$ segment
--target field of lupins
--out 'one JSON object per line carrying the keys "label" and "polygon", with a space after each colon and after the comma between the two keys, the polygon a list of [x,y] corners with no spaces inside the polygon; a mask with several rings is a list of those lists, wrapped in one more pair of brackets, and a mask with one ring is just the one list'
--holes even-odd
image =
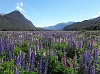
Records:
{"label": "field of lupins", "polygon": [[14,31],[16,32],[10,31],[12,32],[0,32],[0,74],[100,74],[100,32],[98,31],[90,32],[88,31],[89,32],[82,31],[84,32],[74,31],[70,32],[52,31],[21,31]]}

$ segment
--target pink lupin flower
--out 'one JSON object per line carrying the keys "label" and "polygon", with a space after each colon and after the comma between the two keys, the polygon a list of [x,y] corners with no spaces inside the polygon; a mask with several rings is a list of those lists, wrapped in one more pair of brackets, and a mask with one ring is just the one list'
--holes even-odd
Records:
{"label": "pink lupin flower", "polygon": [[71,57],[69,60],[69,64],[70,68],[73,68],[73,65]]}
{"label": "pink lupin flower", "polygon": [[61,61],[63,68],[67,67],[66,66],[66,52],[64,52],[62,56]]}

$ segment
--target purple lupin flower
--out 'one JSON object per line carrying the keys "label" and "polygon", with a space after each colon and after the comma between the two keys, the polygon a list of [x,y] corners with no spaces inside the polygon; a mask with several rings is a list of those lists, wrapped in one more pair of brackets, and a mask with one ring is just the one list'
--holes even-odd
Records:
{"label": "purple lupin flower", "polygon": [[2,54],[3,50],[3,46],[1,40],[0,41],[0,56]]}
{"label": "purple lupin flower", "polygon": [[39,42],[38,40],[35,40],[34,43],[35,43],[34,47],[37,51]]}
{"label": "purple lupin flower", "polygon": [[91,66],[90,70],[90,74],[96,74],[96,70],[95,66]]}
{"label": "purple lupin flower", "polygon": [[30,67],[30,71],[33,71],[34,67],[35,57],[35,52],[32,52],[31,54],[31,58]]}
{"label": "purple lupin flower", "polygon": [[88,50],[86,53],[85,60],[89,67],[91,64],[91,54]]}
{"label": "purple lupin flower", "polygon": [[24,59],[21,63],[21,67],[24,71],[25,67],[25,61]]}
{"label": "purple lupin flower", "polygon": [[75,46],[77,50],[79,47],[79,42],[76,42]]}
{"label": "purple lupin flower", "polygon": [[50,45],[51,46],[52,46],[54,41],[54,40],[51,36]]}
{"label": "purple lupin flower", "polygon": [[42,52],[37,65],[38,70],[38,74],[41,74],[42,70],[42,63],[43,55]]}
{"label": "purple lupin flower", "polygon": [[4,48],[5,51],[8,51],[9,47],[9,43],[6,41]]}
{"label": "purple lupin flower", "polygon": [[14,45],[15,44],[11,43],[9,45],[10,50],[13,51],[14,49]]}
{"label": "purple lupin flower", "polygon": [[14,58],[15,65],[18,66],[22,66],[22,63],[25,58],[25,54],[24,53],[20,51],[20,52],[17,57]]}
{"label": "purple lupin flower", "polygon": [[10,50],[8,50],[8,60],[11,60],[12,59],[12,55]]}
{"label": "purple lupin flower", "polygon": [[93,57],[94,59],[95,64],[96,63],[98,59],[98,50],[96,49],[94,49]]}
{"label": "purple lupin flower", "polygon": [[83,46],[83,41],[80,41],[79,46],[81,49]]}
{"label": "purple lupin flower", "polygon": [[25,66],[25,53],[24,52],[20,52],[20,56],[21,60],[20,59],[21,62],[21,66],[23,70]]}
{"label": "purple lupin flower", "polygon": [[86,47],[87,50],[92,50],[92,47],[89,43]]}
{"label": "purple lupin flower", "polygon": [[32,52],[30,47],[28,50],[28,61],[30,64],[31,60],[31,54]]}
{"label": "purple lupin flower", "polygon": [[32,42],[30,42],[30,49],[32,46]]}
{"label": "purple lupin flower", "polygon": [[86,63],[85,62],[85,53],[83,51],[82,56],[82,64]]}
{"label": "purple lupin flower", "polygon": [[40,43],[39,45],[39,49],[41,52],[42,48],[42,43]]}
{"label": "purple lupin flower", "polygon": [[16,66],[16,69],[14,73],[15,74],[20,74],[19,66],[18,69]]}
{"label": "purple lupin flower", "polygon": [[20,51],[20,56],[22,62],[25,58],[25,53]]}
{"label": "purple lupin flower", "polygon": [[17,65],[20,66],[21,64],[21,59],[20,55],[18,55],[17,60]]}
{"label": "purple lupin flower", "polygon": [[21,66],[21,58],[20,53],[15,59],[15,65],[17,66]]}
{"label": "purple lupin flower", "polygon": [[44,74],[47,74],[48,66],[48,58],[46,58],[45,65],[45,67]]}
{"label": "purple lupin flower", "polygon": [[84,74],[88,74],[88,67],[86,63],[85,62],[83,68]]}
{"label": "purple lupin flower", "polygon": [[29,70],[28,64],[26,64],[26,66],[25,71],[28,72]]}
{"label": "purple lupin flower", "polygon": [[46,43],[46,49],[48,49],[48,40]]}
{"label": "purple lupin flower", "polygon": [[82,58],[82,63],[83,65],[86,61],[86,63],[89,67],[91,64],[91,55],[89,51],[87,49],[84,53],[83,51]]}
{"label": "purple lupin flower", "polygon": [[14,57],[14,44],[10,44],[9,47],[12,55],[11,55],[13,59]]}

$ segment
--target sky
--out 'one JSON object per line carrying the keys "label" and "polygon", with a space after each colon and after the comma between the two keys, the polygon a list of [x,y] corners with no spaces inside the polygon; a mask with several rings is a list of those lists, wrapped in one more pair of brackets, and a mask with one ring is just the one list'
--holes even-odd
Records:
{"label": "sky", "polygon": [[18,10],[28,19],[37,27],[42,27],[55,25],[59,23],[65,23],[71,21],[75,22],[79,22],[85,20],[86,20],[100,16],[100,0],[0,0],[0,13],[4,13],[6,14],[11,12],[15,10]]}

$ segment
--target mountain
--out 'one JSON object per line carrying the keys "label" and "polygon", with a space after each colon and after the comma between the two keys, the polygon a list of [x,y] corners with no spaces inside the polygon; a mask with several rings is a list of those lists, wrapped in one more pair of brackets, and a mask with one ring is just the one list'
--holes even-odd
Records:
{"label": "mountain", "polygon": [[66,31],[72,31],[85,30],[100,30],[100,16],[98,17],[93,19],[87,20],[83,20],[85,21],[75,23],[64,27],[63,30]]}
{"label": "mountain", "polygon": [[0,30],[3,31],[22,31],[26,30],[31,31],[36,30],[36,28],[32,23],[32,22],[27,19],[22,15],[24,14],[22,14],[17,10],[16,10],[12,12],[7,14],[1,15],[0,16]]}
{"label": "mountain", "polygon": [[59,23],[53,26],[44,27],[44,29],[56,30],[60,30],[64,28],[66,26],[74,23],[76,22],[68,22],[66,23]]}

